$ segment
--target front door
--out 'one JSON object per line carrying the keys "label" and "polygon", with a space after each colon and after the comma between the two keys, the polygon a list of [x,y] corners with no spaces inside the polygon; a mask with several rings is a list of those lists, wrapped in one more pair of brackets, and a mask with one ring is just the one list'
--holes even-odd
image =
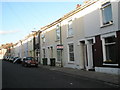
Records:
{"label": "front door", "polygon": [[80,49],[81,55],[80,54],[81,58],[81,60],[83,61],[82,65],[83,63],[83,69],[86,69],[88,65],[87,52],[87,46],[85,45],[85,41],[80,41],[81,51]]}
{"label": "front door", "polygon": [[92,70],[94,68],[93,59],[93,39],[89,39],[91,40],[87,40],[87,55],[88,61],[88,65],[87,69],[90,70]]}

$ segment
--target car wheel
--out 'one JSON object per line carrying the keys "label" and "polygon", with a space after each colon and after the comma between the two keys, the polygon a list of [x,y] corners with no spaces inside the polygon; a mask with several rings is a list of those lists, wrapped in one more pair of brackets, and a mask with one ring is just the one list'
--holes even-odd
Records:
{"label": "car wheel", "polygon": [[27,64],[24,64],[25,67],[27,67]]}
{"label": "car wheel", "polygon": [[29,68],[32,66],[28,65]]}
{"label": "car wheel", "polygon": [[38,65],[34,66],[37,68],[38,68]]}

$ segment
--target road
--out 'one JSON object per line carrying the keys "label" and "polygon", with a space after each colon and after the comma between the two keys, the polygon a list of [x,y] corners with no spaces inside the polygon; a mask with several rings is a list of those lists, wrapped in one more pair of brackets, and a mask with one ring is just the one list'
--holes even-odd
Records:
{"label": "road", "polygon": [[80,77],[73,76],[68,74],[57,71],[51,70],[44,68],[37,67],[39,68],[34,67],[28,68],[24,67],[20,64],[14,64],[6,61],[2,61],[2,86],[3,90],[5,88],[115,88],[111,85],[109,85],[104,83],[100,81],[96,81],[88,78]]}

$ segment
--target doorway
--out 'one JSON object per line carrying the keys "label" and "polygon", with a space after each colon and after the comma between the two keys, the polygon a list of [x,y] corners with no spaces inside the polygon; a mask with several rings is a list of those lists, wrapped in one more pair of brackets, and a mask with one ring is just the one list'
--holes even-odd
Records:
{"label": "doorway", "polygon": [[94,63],[93,60],[94,62],[93,58],[93,54],[94,56],[93,49],[94,51],[93,47],[94,43],[93,45],[93,39],[89,39],[88,41],[87,39],[87,49],[88,61],[88,69],[89,71],[92,70],[94,71]]}
{"label": "doorway", "polygon": [[83,60],[82,64],[83,62],[83,69],[86,69],[88,65],[87,52],[87,47],[85,43],[85,41],[80,41],[81,51],[81,55],[80,55],[82,60]]}

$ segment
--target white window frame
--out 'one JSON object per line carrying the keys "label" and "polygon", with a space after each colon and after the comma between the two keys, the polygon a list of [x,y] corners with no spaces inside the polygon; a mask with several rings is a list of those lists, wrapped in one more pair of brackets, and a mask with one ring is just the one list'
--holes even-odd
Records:
{"label": "white window frame", "polygon": [[[60,62],[61,60],[61,50],[56,50],[57,52],[57,62]],[[60,56],[58,56],[58,51],[60,54]],[[59,58],[59,59],[58,60],[58,58]]]}
{"label": "white window frame", "polygon": [[[57,25],[56,27],[56,40],[59,41],[60,39],[60,25]],[[58,36],[58,32],[57,31],[59,31],[59,39]]]}
{"label": "white window frame", "polygon": [[[74,49],[74,44],[75,43],[72,42],[68,43],[67,47],[68,45],[68,63],[74,63],[75,62],[75,58]],[[74,61],[70,61],[70,57],[69,50],[69,45],[72,44],[73,44],[73,51],[74,57]]]}
{"label": "white window frame", "polygon": [[41,39],[42,37],[42,43],[45,43],[45,34],[42,34]]}
{"label": "white window frame", "polygon": [[[72,19],[68,21],[68,26],[67,27],[69,28],[67,29],[67,37],[72,37],[74,35],[74,32],[73,32],[73,20]],[[71,29],[72,34],[69,34]],[[71,26],[71,27],[70,26]],[[69,27],[70,27],[70,28]]]}
{"label": "white window frame", "polygon": [[[112,5],[110,1],[107,1],[109,2],[104,2],[106,3],[102,4],[100,12],[101,12],[101,27],[103,27],[108,26],[113,24],[113,13],[112,16],[112,21],[111,19],[108,23],[104,24],[104,20],[103,20],[104,18],[103,13],[103,9],[108,6],[111,5],[111,13],[112,11]],[[104,6],[104,4],[105,4],[105,5]]]}
{"label": "white window frame", "polygon": [[[46,58],[46,50],[45,48],[42,48],[43,58]],[[43,52],[44,50],[45,52],[45,53]]]}
{"label": "white window frame", "polygon": [[54,56],[54,47],[52,46],[48,47],[50,48],[50,58],[53,58]]}
{"label": "white window frame", "polygon": [[[106,38],[110,37],[115,36],[116,39],[117,36],[115,32],[114,33],[104,34],[106,35],[101,35],[102,44],[103,56],[103,62],[106,61],[106,53],[105,42],[105,38]],[[103,63],[103,65],[107,65],[118,66],[118,64],[109,64]]]}

